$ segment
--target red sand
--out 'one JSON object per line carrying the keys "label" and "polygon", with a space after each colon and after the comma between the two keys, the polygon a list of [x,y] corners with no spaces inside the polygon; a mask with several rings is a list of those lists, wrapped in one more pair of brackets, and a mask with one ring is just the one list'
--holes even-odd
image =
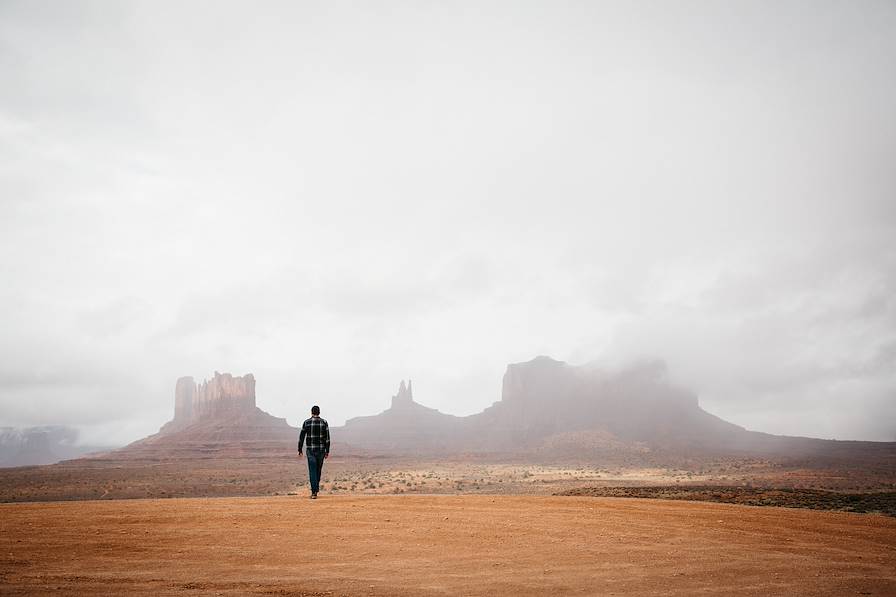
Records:
{"label": "red sand", "polygon": [[300,497],[139,500],[0,504],[0,593],[7,595],[42,594],[265,595],[539,595],[562,594],[619,595],[896,595],[896,519],[882,516],[657,500],[528,496],[372,496],[324,497],[315,501]]}

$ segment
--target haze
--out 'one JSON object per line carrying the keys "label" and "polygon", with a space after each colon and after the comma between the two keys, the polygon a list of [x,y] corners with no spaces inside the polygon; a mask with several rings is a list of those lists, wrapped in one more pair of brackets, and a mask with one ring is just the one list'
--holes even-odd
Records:
{"label": "haze", "polygon": [[753,430],[839,439],[896,440],[896,35],[896,5],[890,2],[743,2],[337,3],[2,2],[0,8],[0,425],[72,424],[88,444],[126,443],[153,432],[172,415],[175,379],[211,377],[215,370],[257,376],[258,406],[296,425],[315,402],[332,424],[385,409],[400,380],[412,377],[417,401],[455,415],[472,414],[499,399],[504,366],[539,355],[611,367],[639,358],[664,358],[674,379],[698,392],[704,409]]}

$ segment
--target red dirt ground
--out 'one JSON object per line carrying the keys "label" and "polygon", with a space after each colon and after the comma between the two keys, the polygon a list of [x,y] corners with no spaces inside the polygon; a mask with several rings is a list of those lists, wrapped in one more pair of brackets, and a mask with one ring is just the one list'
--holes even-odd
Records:
{"label": "red dirt ground", "polygon": [[582,594],[587,595],[896,595],[896,519],[884,516],[676,501],[578,497],[465,495],[456,496],[323,496],[315,502],[303,497],[130,500],[0,504],[0,592],[4,595],[58,594],[127,595],[514,595]]}

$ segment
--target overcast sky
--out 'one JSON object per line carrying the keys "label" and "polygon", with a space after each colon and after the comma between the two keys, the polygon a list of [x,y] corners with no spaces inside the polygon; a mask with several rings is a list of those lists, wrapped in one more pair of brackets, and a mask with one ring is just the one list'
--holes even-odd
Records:
{"label": "overcast sky", "polygon": [[841,439],[896,440],[896,4],[890,1],[794,2],[243,2],[0,2],[0,425],[68,424],[80,428],[85,443],[120,444],[154,432],[172,416],[177,377],[209,378],[215,371],[256,374],[259,407],[297,424],[315,402],[332,424],[385,409],[402,378],[413,378],[416,400],[451,414],[474,414],[498,399],[505,365],[544,354],[576,364],[598,361],[610,367],[640,357],[663,358],[675,380],[694,389],[706,410],[753,430]]}

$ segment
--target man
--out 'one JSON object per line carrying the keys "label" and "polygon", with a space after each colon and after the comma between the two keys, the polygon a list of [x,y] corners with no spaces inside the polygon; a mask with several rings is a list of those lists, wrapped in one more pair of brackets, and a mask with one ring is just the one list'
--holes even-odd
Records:
{"label": "man", "polygon": [[303,444],[307,437],[307,456],[311,489],[311,499],[316,499],[318,494],[323,462],[329,456],[330,444],[330,435],[327,421],[320,417],[320,407],[316,405],[311,408],[311,418],[305,420],[302,426],[298,443],[298,453],[301,457],[303,453]]}

